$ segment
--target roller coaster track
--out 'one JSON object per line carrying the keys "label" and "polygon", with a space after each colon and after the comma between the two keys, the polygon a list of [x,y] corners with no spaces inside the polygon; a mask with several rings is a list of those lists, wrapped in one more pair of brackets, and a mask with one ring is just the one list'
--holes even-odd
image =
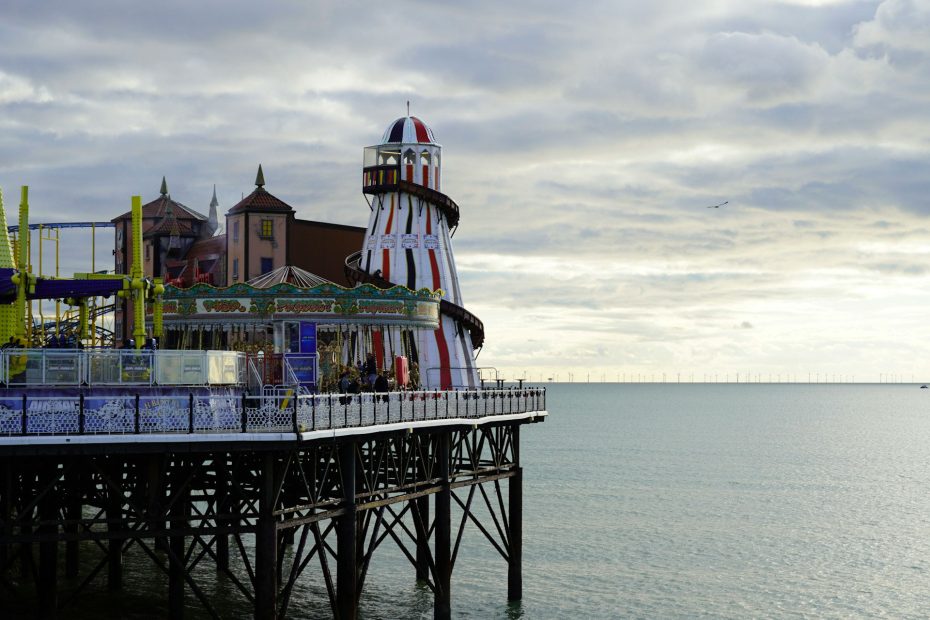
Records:
{"label": "roller coaster track", "polygon": [[[29,224],[28,228],[31,230],[48,229],[53,229],[57,228],[61,229],[82,228],[114,228],[115,224],[111,222],[57,222],[55,223],[39,223]],[[20,226],[16,225],[11,225],[7,227],[9,232],[13,233],[18,232]]]}
{"label": "roller coaster track", "polygon": [[[57,324],[58,329],[58,333],[66,335],[77,335],[80,331],[80,323],[77,311],[68,311]],[[105,346],[112,345],[113,341],[113,332],[110,330],[100,325],[96,325],[96,339]],[[90,309],[88,318],[96,320],[103,316],[114,312],[116,306],[114,303],[101,306]],[[50,335],[56,333],[56,321],[47,319],[44,323],[45,334]],[[43,323],[36,323],[33,328],[33,333],[40,333],[43,327]]]}
{"label": "roller coaster track", "polygon": [[[445,300],[440,300],[440,312],[457,320],[470,332],[473,348],[478,349],[483,346],[485,335],[482,321],[464,308]],[[361,252],[356,252],[346,258],[344,272],[348,280],[355,285],[362,283],[371,284],[383,290],[397,285],[378,276],[371,275],[360,268]]]}

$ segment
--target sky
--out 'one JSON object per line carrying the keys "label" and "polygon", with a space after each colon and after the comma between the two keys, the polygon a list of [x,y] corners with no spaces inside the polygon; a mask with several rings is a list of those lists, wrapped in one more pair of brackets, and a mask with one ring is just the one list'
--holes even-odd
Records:
{"label": "sky", "polygon": [[[598,380],[786,380],[930,380],[930,114],[930,0],[663,1],[401,2],[395,4],[225,1],[137,3],[6,0],[0,8],[0,184],[12,220],[20,185],[29,185],[33,222],[107,220],[127,210],[131,194],[155,199],[163,174],[174,199],[206,213],[214,185],[223,211],[252,190],[257,164],[262,163],[268,190],[294,207],[301,218],[365,226],[369,213],[360,187],[363,146],[379,143],[383,130],[411,104],[411,111],[430,125],[443,148],[443,185],[463,214],[454,242],[465,305],[485,323],[487,338],[477,362],[510,377]],[[79,270],[88,270],[87,238],[69,232],[60,251]],[[97,261],[111,261],[106,238]]]}

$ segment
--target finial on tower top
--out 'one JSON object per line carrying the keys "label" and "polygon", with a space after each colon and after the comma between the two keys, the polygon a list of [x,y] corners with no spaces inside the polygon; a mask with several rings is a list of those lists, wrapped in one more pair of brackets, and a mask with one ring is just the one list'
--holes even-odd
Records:
{"label": "finial on tower top", "polygon": [[163,175],[163,177],[160,190],[160,194],[164,196],[165,195],[167,195],[168,191],[167,186],[166,179]]}
{"label": "finial on tower top", "polygon": [[264,178],[261,164],[259,164],[255,185],[260,188],[264,187],[265,182]]}
{"label": "finial on tower top", "polygon": [[407,105],[407,115],[409,118],[410,114],[410,102],[408,99],[406,103]]}

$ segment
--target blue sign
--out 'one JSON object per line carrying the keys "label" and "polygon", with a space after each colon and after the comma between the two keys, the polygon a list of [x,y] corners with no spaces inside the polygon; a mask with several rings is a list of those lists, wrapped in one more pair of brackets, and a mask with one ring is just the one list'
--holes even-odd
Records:
{"label": "blue sign", "polygon": [[304,354],[284,354],[295,377],[300,384],[311,389],[315,389],[317,381],[317,356],[314,354],[310,355]]}
{"label": "blue sign", "polygon": [[301,321],[299,328],[300,337],[299,352],[303,354],[317,354],[317,323]]}

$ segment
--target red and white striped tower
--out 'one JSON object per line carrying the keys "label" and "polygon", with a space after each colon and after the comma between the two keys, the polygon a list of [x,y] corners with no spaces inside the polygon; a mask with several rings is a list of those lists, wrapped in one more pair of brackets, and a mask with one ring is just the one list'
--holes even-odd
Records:
{"label": "red and white striped tower", "polygon": [[373,342],[375,350],[404,352],[418,364],[421,385],[426,388],[451,388],[474,387],[478,381],[474,352],[473,336],[477,325],[483,340],[483,329],[477,319],[464,310],[449,232],[458,225],[459,212],[456,203],[441,192],[441,148],[429,127],[416,117],[405,116],[389,124],[380,144],[366,148],[364,154],[363,191],[369,199],[372,210],[358,265],[359,269],[373,277],[413,289],[441,289],[443,300],[440,327],[433,332],[424,330],[414,333],[396,332],[378,337],[386,342]]}

